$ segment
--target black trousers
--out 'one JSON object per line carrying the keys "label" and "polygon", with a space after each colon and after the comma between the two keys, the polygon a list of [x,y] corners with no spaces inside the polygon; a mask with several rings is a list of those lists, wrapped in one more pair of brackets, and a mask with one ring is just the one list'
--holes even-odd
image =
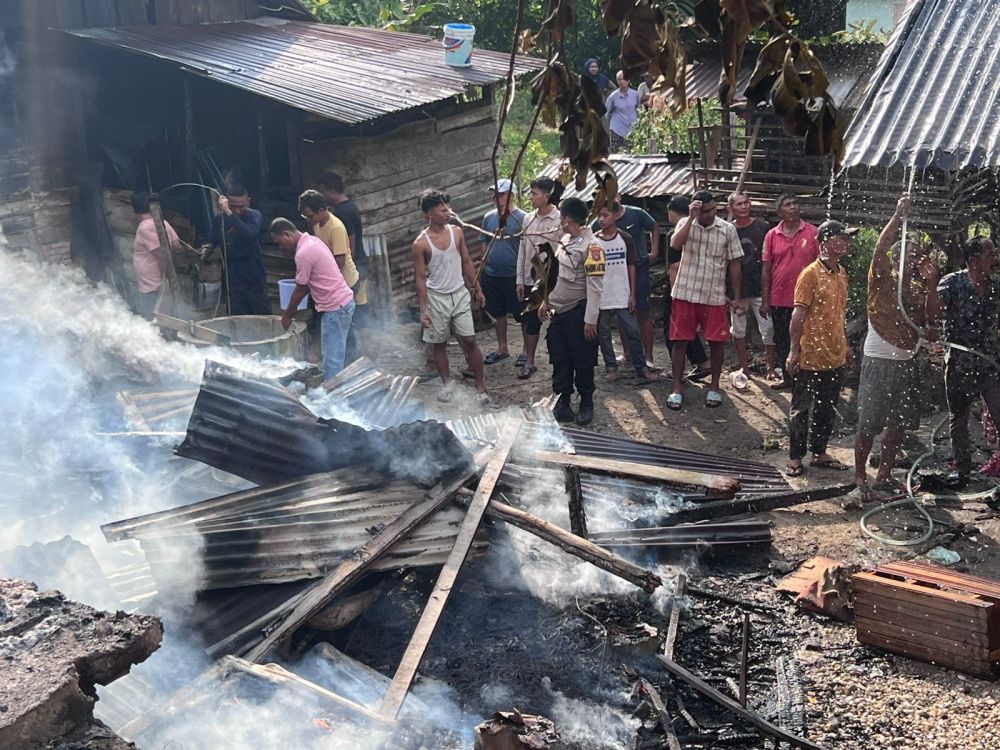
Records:
{"label": "black trousers", "polygon": [[792,394],[790,418],[790,459],[801,460],[806,455],[807,449],[814,454],[825,453],[832,432],[836,413],[835,408],[839,398],[841,375],[840,368],[834,370],[820,371],[800,370],[795,379]]}
{"label": "black trousers", "polygon": [[230,314],[234,316],[239,315],[272,315],[272,309],[267,290],[266,285],[261,283],[231,280],[228,287]]}
{"label": "black trousers", "polygon": [[776,359],[776,365],[781,368],[785,376],[785,380],[789,381],[793,379],[787,371],[786,362],[790,352],[790,324],[792,316],[793,308],[779,307],[771,307],[770,314],[774,327],[774,340]]}
{"label": "black trousers", "polygon": [[574,386],[583,401],[592,400],[595,389],[595,368],[597,364],[598,340],[588,341],[584,336],[584,319],[586,303],[584,302],[571,309],[552,316],[546,335],[546,343],[553,368],[552,381],[553,392],[567,398],[573,394]]}
{"label": "black trousers", "polygon": [[968,473],[972,468],[972,450],[969,432],[969,419],[971,407],[975,400],[981,396],[995,421],[1000,415],[1000,381],[996,371],[972,359],[973,355],[961,353],[956,354],[953,350],[949,355],[945,368],[945,385],[950,418],[950,435],[955,465],[958,470]]}
{"label": "black trousers", "polygon": [[[693,365],[701,365],[708,362],[709,358],[706,352],[700,336],[696,336],[695,338],[686,344],[686,355],[689,362]],[[672,299],[668,288],[665,293],[663,312],[664,336],[664,340],[667,348],[672,354],[673,343],[670,338],[670,325],[672,306]]]}

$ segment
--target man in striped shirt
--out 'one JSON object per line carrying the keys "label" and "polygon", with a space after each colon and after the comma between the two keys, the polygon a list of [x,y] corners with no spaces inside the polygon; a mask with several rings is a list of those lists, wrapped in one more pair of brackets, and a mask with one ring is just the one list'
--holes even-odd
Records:
{"label": "man in striped shirt", "polygon": [[671,248],[682,252],[681,259],[672,270],[676,275],[672,288],[671,341],[676,343],[671,353],[674,387],[667,403],[668,409],[679,410],[683,403],[683,378],[687,343],[693,340],[700,328],[710,347],[711,383],[705,402],[708,408],[721,406],[722,397],[719,384],[724,357],[724,345],[729,337],[729,306],[726,296],[727,271],[735,300],[730,305],[741,314],[745,314],[745,302],[741,299],[743,250],[736,229],[732,224],[717,217],[717,207],[714,196],[709,191],[699,191],[694,196],[689,208],[689,215],[678,224],[671,239]]}

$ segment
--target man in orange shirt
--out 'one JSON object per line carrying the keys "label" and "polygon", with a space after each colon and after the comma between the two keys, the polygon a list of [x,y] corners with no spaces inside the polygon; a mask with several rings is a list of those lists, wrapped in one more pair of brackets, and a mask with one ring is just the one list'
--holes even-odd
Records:
{"label": "man in orange shirt", "polygon": [[817,235],[820,243],[820,257],[806,266],[798,277],[794,292],[794,306],[790,327],[790,351],[786,363],[787,371],[794,379],[790,419],[790,451],[786,474],[794,478],[806,472],[802,462],[808,448],[813,455],[811,466],[842,470],[849,467],[827,454],[827,445],[833,429],[836,403],[839,397],[841,370],[854,359],[846,338],[847,273],[839,262],[851,249],[851,236],[857,232],[838,221],[830,220],[819,226]]}

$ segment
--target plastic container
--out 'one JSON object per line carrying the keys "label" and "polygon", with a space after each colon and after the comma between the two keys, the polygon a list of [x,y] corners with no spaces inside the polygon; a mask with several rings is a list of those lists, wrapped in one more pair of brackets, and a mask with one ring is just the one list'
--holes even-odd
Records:
{"label": "plastic container", "polygon": [[[291,299],[296,283],[294,279],[282,279],[277,282],[279,291],[279,304],[282,311],[286,310]],[[308,293],[300,302],[297,308],[300,311],[307,309],[309,298]]]}
{"label": "plastic container", "polygon": [[442,42],[445,53],[445,63],[453,67],[468,67],[472,65],[471,61],[475,31],[475,26],[462,23],[452,23],[444,25],[444,38]]}
{"label": "plastic container", "polygon": [[742,391],[748,388],[749,380],[746,374],[741,369],[736,371],[731,374],[731,380],[733,387],[737,390]]}

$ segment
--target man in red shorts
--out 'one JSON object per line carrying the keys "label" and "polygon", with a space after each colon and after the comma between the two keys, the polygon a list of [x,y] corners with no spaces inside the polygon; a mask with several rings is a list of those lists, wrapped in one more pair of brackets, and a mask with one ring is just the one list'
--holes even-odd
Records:
{"label": "man in red shorts", "polygon": [[729,307],[726,295],[727,271],[733,293],[733,309],[745,314],[745,304],[742,298],[741,258],[743,251],[736,228],[732,224],[717,217],[717,206],[713,195],[707,191],[699,191],[693,197],[687,217],[679,222],[671,239],[671,248],[682,253],[676,269],[676,279],[672,287],[672,305],[670,340],[676,344],[671,353],[674,387],[667,401],[668,409],[679,410],[683,403],[683,378],[687,343],[694,339],[700,327],[710,347],[711,382],[705,403],[708,408],[721,406],[720,379],[724,357],[724,345],[729,337]]}

